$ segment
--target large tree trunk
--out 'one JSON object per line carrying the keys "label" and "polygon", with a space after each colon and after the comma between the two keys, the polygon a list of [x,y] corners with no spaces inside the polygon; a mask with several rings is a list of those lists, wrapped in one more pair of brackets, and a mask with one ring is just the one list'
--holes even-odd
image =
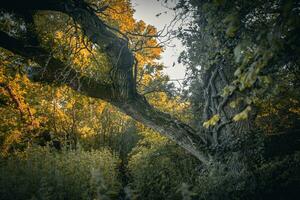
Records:
{"label": "large tree trunk", "polygon": [[[46,0],[42,1],[38,0],[29,0],[22,6],[19,1],[13,0],[5,1],[4,9],[15,12],[21,16],[25,13],[33,13],[30,11],[43,10],[50,10],[62,12],[73,18],[82,28],[84,34],[95,44],[105,49],[108,57],[112,65],[112,84],[94,80],[81,74],[69,66],[67,66],[61,61],[55,58],[43,47],[29,44],[22,40],[14,38],[3,32],[0,32],[0,46],[14,53],[33,60],[41,66],[40,68],[34,68],[30,75],[33,80],[37,81],[50,83],[55,82],[66,84],[73,89],[85,95],[96,98],[102,99],[111,103],[136,120],[152,128],[175,142],[196,157],[205,164],[208,164],[209,158],[206,148],[206,144],[199,134],[189,126],[156,109],[149,104],[144,97],[138,94],[135,87],[135,82],[133,72],[133,55],[128,46],[128,41],[121,39],[108,29],[100,19],[83,0]],[[68,75],[65,74],[63,81],[56,79],[57,74],[67,69]]]}

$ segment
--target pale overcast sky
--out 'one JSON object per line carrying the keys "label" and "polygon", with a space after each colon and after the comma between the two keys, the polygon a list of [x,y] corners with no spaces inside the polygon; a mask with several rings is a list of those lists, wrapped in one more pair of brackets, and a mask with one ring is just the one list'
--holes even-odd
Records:
{"label": "pale overcast sky", "polygon": [[[163,29],[165,25],[168,25],[174,17],[174,11],[171,10],[165,7],[160,3],[163,1],[151,0],[131,0],[133,6],[136,11],[134,15],[135,19],[144,21],[148,24],[155,26],[158,30],[158,31]],[[173,39],[171,45],[176,45],[176,47],[167,47],[162,55],[162,59],[160,60],[167,68],[163,71],[168,75],[169,75],[171,79],[183,79],[185,75],[185,67],[182,65],[177,63],[177,59],[180,53],[183,49],[181,42],[176,39]],[[155,16],[159,13],[163,13],[159,17]],[[176,64],[173,68],[172,66],[174,61]],[[169,7],[172,2],[173,1],[169,1]],[[174,5],[174,0],[173,3]]]}

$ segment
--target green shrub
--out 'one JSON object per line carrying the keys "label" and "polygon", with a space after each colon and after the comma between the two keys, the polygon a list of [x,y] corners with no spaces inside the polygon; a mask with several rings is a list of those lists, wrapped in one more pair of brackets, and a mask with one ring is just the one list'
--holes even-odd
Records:
{"label": "green shrub", "polygon": [[[269,160],[261,160],[249,162],[238,152],[231,152],[221,161],[214,161],[208,166],[203,166],[195,159],[184,151],[165,139],[161,138],[152,138],[147,135],[139,143],[131,154],[128,167],[131,175],[131,181],[130,185],[134,199],[152,200],[159,199],[174,200],[178,199],[189,200],[194,199],[209,200],[272,199],[298,199],[300,191],[300,156],[299,152],[291,155]],[[255,160],[255,156],[250,158]]]}
{"label": "green shrub", "polygon": [[171,200],[179,199],[183,199],[182,193],[185,191],[181,191],[182,187],[189,183],[193,182],[199,168],[199,162],[188,154],[164,138],[154,135],[147,135],[144,139],[140,141],[138,145],[131,154],[128,165],[131,177],[131,181],[130,185],[133,195],[133,199],[153,200],[158,199],[173,199]]}
{"label": "green shrub", "polygon": [[8,200],[13,199],[58,199],[104,199],[115,198],[119,192],[120,186],[118,179],[117,169],[119,162],[118,158],[107,150],[85,152],[80,150],[74,151],[52,152],[47,148],[30,148],[24,152],[1,161],[0,166],[1,175],[0,184],[0,199],[4,199]]}

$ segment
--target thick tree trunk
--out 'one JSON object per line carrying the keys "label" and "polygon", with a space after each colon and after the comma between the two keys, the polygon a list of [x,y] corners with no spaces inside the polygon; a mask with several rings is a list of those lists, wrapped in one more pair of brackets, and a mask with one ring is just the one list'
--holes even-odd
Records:
{"label": "thick tree trunk", "polygon": [[172,117],[172,116],[166,113],[160,111],[152,107],[146,100],[143,96],[138,95],[132,100],[128,101],[124,103],[117,103],[111,102],[125,112],[127,114],[136,120],[155,130],[165,136],[174,141],[193,155],[206,164],[209,162],[209,157],[206,148],[205,140],[198,134],[189,126]]}
{"label": "thick tree trunk", "polygon": [[218,115],[220,119],[215,126],[209,127],[206,134],[209,134],[209,138],[212,144],[216,146],[223,142],[223,146],[227,139],[230,140],[241,136],[250,132],[252,119],[251,118],[251,112],[249,112],[249,116],[248,120],[235,121],[233,120],[234,116],[244,110],[246,106],[245,104],[241,103],[234,108],[230,106],[231,102],[243,97],[241,96],[235,91],[231,94],[224,96],[221,95],[225,87],[229,85],[234,79],[232,70],[230,71],[220,64],[220,65],[206,71],[204,75],[207,79],[204,92],[205,100],[205,104],[203,112],[204,115],[203,118],[205,122],[215,115]]}
{"label": "thick tree trunk", "polygon": [[[23,13],[24,11],[47,10],[59,11],[69,15],[80,25],[85,35],[95,44],[105,49],[108,57],[112,65],[112,84],[94,80],[89,77],[84,76],[69,66],[67,66],[61,61],[55,58],[45,49],[40,46],[32,46],[25,43],[24,41],[14,38],[3,32],[0,32],[0,46],[12,52],[33,60],[41,66],[40,68],[34,68],[30,74],[32,79],[36,81],[51,83],[54,82],[64,84],[81,93],[88,96],[102,99],[111,103],[136,120],[157,131],[175,142],[196,157],[205,164],[208,164],[208,156],[204,140],[189,126],[154,108],[147,102],[145,98],[136,92],[135,83],[133,72],[133,55],[127,45],[127,41],[119,38],[115,34],[108,30],[101,20],[90,8],[87,4],[80,0],[74,1],[70,0],[60,1],[54,0],[50,1],[28,0],[25,5],[20,6],[16,0],[11,0],[6,2],[4,8],[11,11]],[[57,80],[57,75],[63,71],[69,71],[68,75],[64,74],[63,80]]]}

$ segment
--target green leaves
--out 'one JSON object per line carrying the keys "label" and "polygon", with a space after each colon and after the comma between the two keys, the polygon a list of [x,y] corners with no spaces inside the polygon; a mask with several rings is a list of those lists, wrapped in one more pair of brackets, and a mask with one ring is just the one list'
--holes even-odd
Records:
{"label": "green leaves", "polygon": [[104,149],[100,151],[93,151],[87,152],[79,150],[75,151],[70,151],[54,152],[47,148],[35,148],[28,148],[25,152],[20,153],[5,160],[0,160],[1,163],[0,168],[1,173],[0,186],[1,190],[0,195],[0,199],[31,199],[34,195],[38,199],[96,199],[108,199],[108,197],[116,198],[120,188],[120,184],[118,178],[118,172],[117,168],[119,163],[119,159],[109,151]]}
{"label": "green leaves", "polygon": [[232,25],[230,25],[226,30],[226,35],[229,37],[235,37],[236,33],[238,30],[238,26]]}
{"label": "green leaves", "polygon": [[221,96],[224,97],[228,96],[232,94],[236,88],[234,85],[228,85],[223,88],[223,94],[222,92]]}
{"label": "green leaves", "polygon": [[240,21],[239,17],[239,13],[238,12],[234,12],[228,15],[227,16],[223,21],[225,24],[228,24],[228,26],[225,33],[226,35],[227,36],[232,38],[236,36],[236,34],[239,29]]}

